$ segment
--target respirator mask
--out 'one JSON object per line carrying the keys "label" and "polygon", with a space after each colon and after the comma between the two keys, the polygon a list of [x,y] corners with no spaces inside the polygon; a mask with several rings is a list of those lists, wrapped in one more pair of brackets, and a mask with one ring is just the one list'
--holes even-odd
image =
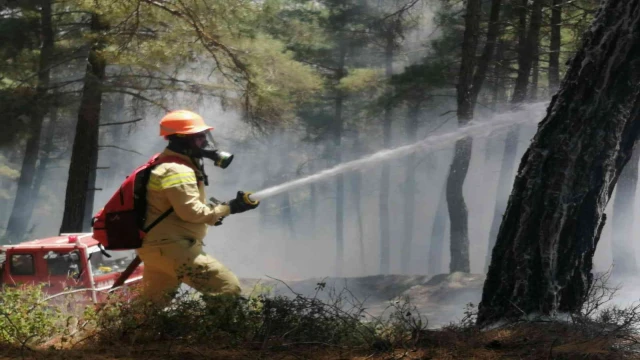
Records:
{"label": "respirator mask", "polygon": [[213,161],[215,166],[219,167],[223,169],[227,168],[233,159],[234,155],[228,152],[217,149],[214,139],[210,132],[206,132],[205,142],[200,149],[201,156],[204,158],[207,158]]}
{"label": "respirator mask", "polygon": [[218,149],[214,139],[210,132],[194,134],[186,136],[182,135],[173,135],[169,137],[170,142],[168,148],[174,151],[196,158],[206,158],[213,161],[214,165],[223,169],[227,168],[233,159],[234,155],[228,152]]}

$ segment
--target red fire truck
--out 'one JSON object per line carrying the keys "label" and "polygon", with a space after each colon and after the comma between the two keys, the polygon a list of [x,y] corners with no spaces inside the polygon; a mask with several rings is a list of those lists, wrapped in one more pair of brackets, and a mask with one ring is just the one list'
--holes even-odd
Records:
{"label": "red fire truck", "polygon": [[[97,303],[105,300],[110,288],[131,261],[132,257],[126,252],[110,252],[111,258],[105,256],[100,250],[98,241],[93,238],[92,233],[64,234],[60,236],[29,241],[14,245],[0,245],[0,285],[9,286],[19,286],[23,284],[43,284],[45,293],[52,295],[67,291],[82,294],[83,299]],[[142,277],[143,265],[140,265],[129,277],[122,288],[129,288],[138,284]]]}

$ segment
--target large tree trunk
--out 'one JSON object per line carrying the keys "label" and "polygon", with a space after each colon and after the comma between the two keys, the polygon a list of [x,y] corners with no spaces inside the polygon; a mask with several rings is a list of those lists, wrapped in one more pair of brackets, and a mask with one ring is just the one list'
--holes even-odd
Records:
{"label": "large tree trunk", "polygon": [[491,255],[500,227],[504,211],[507,205],[509,194],[513,181],[513,171],[515,164],[520,126],[517,125],[510,128],[506,136],[504,150],[498,182],[493,213],[494,215],[490,230],[488,244],[485,266],[485,272],[488,268],[491,260]]}
{"label": "large tree trunk", "polygon": [[42,42],[40,50],[38,70],[38,81],[32,114],[30,119],[29,138],[27,142],[15,199],[7,227],[6,237],[12,242],[19,242],[25,236],[25,232],[30,220],[29,210],[35,200],[31,192],[40,148],[40,137],[44,118],[49,107],[47,96],[50,80],[50,67],[52,59],[54,44],[54,35],[52,23],[52,5],[51,0],[44,0],[40,1],[41,36]]}
{"label": "large tree trunk", "polygon": [[443,263],[445,236],[448,217],[447,216],[447,203],[444,188],[439,198],[438,206],[436,212],[432,229],[428,256],[427,273],[433,275],[442,273],[443,269]]}
{"label": "large tree trunk", "polygon": [[[542,0],[533,0],[531,19],[528,32],[525,43],[519,46],[518,63],[518,75],[516,79],[512,102],[518,104],[524,101],[527,97],[527,91],[529,84],[529,79],[536,54],[536,47],[538,47],[540,31],[542,20]],[[520,10],[520,17],[522,18],[522,13],[526,14],[526,8],[524,3]],[[522,19],[519,24],[522,25]]]}
{"label": "large tree trunk", "polygon": [[[450,272],[462,271],[469,272],[468,212],[463,193],[463,187],[471,157],[472,143],[472,137],[466,137],[456,142],[454,155],[449,172],[446,185],[446,195],[450,220],[450,247],[451,255]],[[473,118],[474,106],[474,97],[471,93],[475,64],[476,50],[478,42],[481,6],[481,0],[468,0],[465,17],[465,28],[462,49],[462,57],[457,88],[457,114],[459,126],[464,126]]]}
{"label": "large tree trunk", "polygon": [[[405,184],[403,188],[404,202],[403,216],[404,222],[404,238],[402,248],[401,265],[402,273],[408,274],[410,269],[411,256],[412,252],[412,244],[414,236],[415,205],[416,185],[416,155],[413,153],[407,156],[405,163]],[[410,143],[415,143],[417,138],[418,122],[418,118],[420,110],[420,101],[416,101],[416,103],[412,104],[409,109],[405,128],[407,139]]]}
{"label": "large tree trunk", "polygon": [[[389,221],[390,217],[389,208],[390,168],[390,164],[386,162],[382,165],[379,206],[380,247],[380,274],[390,274],[390,232]],[[383,144],[384,148],[390,148],[391,144],[391,133],[392,113],[393,111],[391,103],[387,102],[384,108],[383,133]],[[391,78],[393,71],[392,67],[394,52],[394,46],[393,39],[388,39],[385,51],[385,74],[387,78]]]}
{"label": "large tree trunk", "polygon": [[[102,94],[102,84],[105,74],[106,63],[100,52],[105,45],[102,39],[98,39],[92,46],[88,56],[88,61],[85,74],[85,79],[72,151],[67,185],[63,218],[60,233],[79,232],[86,228],[91,223],[84,216],[88,198],[93,196],[93,191],[90,191],[90,179],[96,168],[97,160],[99,125]],[[107,28],[98,15],[92,15],[90,29],[95,34],[99,34]]]}
{"label": "large tree trunk", "polygon": [[505,318],[518,318],[526,314],[552,315],[558,312],[574,312],[580,308],[592,283],[592,260],[605,220],[604,212],[620,173],[630,157],[640,129],[640,64],[637,60],[640,55],[640,0],[609,0],[602,5],[593,24],[586,33],[582,48],[576,54],[560,90],[551,102],[548,111],[522,160],[505,215],[497,239],[479,307],[478,323],[483,326]]}
{"label": "large tree trunk", "polygon": [[560,83],[560,72],[559,59],[561,44],[561,33],[562,11],[562,4],[563,0],[552,0],[551,17],[551,25],[549,63],[548,75],[549,83],[549,88],[551,95],[555,94],[559,87]]}
{"label": "large tree trunk", "polygon": [[[336,178],[336,276],[342,276],[343,272],[344,258],[344,174],[339,174]],[[342,114],[344,98],[345,96],[340,89],[336,90],[335,105],[335,110],[333,122],[333,132],[335,148],[334,157],[336,164],[341,163],[341,143],[343,128],[343,123]],[[338,70],[336,80],[338,83],[345,75],[345,63],[347,50],[344,41],[340,41],[339,47]]]}
{"label": "large tree trunk", "polygon": [[637,190],[638,174],[640,155],[640,149],[636,147],[629,162],[624,168],[617,184],[613,207],[612,242],[613,273],[617,275],[636,275],[638,271],[637,261],[635,257],[634,244],[636,238],[633,227],[635,220],[634,211],[635,199]]}

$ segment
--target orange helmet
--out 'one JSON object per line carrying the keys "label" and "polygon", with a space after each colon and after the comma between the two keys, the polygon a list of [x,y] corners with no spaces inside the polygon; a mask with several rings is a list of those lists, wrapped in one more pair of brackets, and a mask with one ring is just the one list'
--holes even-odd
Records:
{"label": "orange helmet", "polygon": [[186,110],[176,110],[169,113],[162,118],[160,122],[160,135],[165,137],[170,135],[179,134],[194,134],[214,129],[206,124],[201,116],[193,112]]}

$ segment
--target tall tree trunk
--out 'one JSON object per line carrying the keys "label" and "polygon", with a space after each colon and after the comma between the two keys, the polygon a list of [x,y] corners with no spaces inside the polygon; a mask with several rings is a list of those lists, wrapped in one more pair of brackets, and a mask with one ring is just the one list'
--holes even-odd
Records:
{"label": "tall tree trunk", "polygon": [[[465,17],[465,28],[462,47],[462,57],[457,88],[457,114],[459,126],[465,126],[473,119],[475,105],[486,75],[495,47],[500,28],[499,21],[501,4],[501,0],[492,0],[489,24],[487,32],[487,40],[481,56],[478,61],[476,70],[476,53],[479,36],[481,5],[481,0],[468,0]],[[451,255],[450,272],[470,272],[468,228],[468,212],[463,193],[463,186],[471,159],[472,145],[472,137],[467,137],[456,141],[454,156],[450,169],[446,185],[446,193],[450,222],[450,247]]]}
{"label": "tall tree trunk", "polygon": [[635,251],[633,251],[635,239],[633,226],[635,221],[634,208],[637,189],[639,163],[640,159],[640,150],[636,144],[631,158],[620,174],[613,206],[612,243],[613,273],[617,275],[633,275],[637,274],[638,270],[637,262],[635,256]]}
{"label": "tall tree trunk", "polygon": [[[311,239],[314,243],[317,237],[317,233],[318,201],[318,187],[316,183],[310,183],[310,196],[309,200],[310,214],[310,227]],[[309,167],[310,173],[313,174],[315,173],[317,167],[313,165],[313,159]]]}
{"label": "tall tree trunk", "polygon": [[428,256],[427,273],[433,275],[442,273],[444,268],[442,259],[444,255],[444,248],[446,228],[448,220],[447,213],[447,206],[445,189],[444,188],[440,195],[435,216],[431,234],[431,238]]}
{"label": "tall tree trunk", "polygon": [[536,102],[538,97],[539,79],[539,65],[538,50],[538,46],[536,46],[533,64],[532,65],[532,76],[530,90],[528,96],[528,100],[532,102]]}
{"label": "tall tree trunk", "polygon": [[[389,221],[390,217],[389,210],[390,167],[390,163],[386,162],[382,165],[379,206],[380,245],[380,274],[390,274],[390,228]],[[391,103],[388,101],[384,108],[383,133],[383,144],[384,148],[390,148],[391,144],[391,128],[393,112]],[[393,71],[392,67],[394,52],[394,43],[392,38],[389,38],[385,50],[385,74],[387,78],[391,78]]]}
{"label": "tall tree trunk", "polygon": [[640,17],[640,0],[611,0],[603,3],[593,24],[585,34],[583,46],[575,56],[560,90],[549,106],[548,111],[522,160],[504,218],[497,239],[479,307],[478,324],[483,326],[507,318],[516,318],[531,314],[551,315],[560,312],[574,312],[580,308],[592,284],[592,260],[606,218],[604,212],[622,169],[630,158],[640,130],[640,63],[636,60],[640,55],[640,26],[636,25]]}
{"label": "tall tree trunk", "polygon": [[488,269],[491,259],[492,250],[495,245],[495,243],[503,216],[503,214],[506,208],[509,196],[509,191],[513,183],[513,179],[512,175],[515,164],[520,126],[517,125],[510,128],[505,139],[505,144],[498,182],[493,213],[494,215],[490,230],[488,244],[485,266],[485,271]]}
{"label": "tall tree trunk", "polygon": [[[463,193],[463,187],[471,157],[472,143],[472,137],[466,137],[456,142],[454,156],[450,168],[446,184],[446,193],[450,222],[450,247],[451,255],[450,272],[462,271],[469,272],[468,212]],[[464,126],[473,118],[474,104],[474,97],[471,93],[475,64],[476,49],[478,44],[481,4],[481,0],[468,0],[465,17],[465,28],[462,49],[462,57],[457,88],[457,114],[459,126]]]}
{"label": "tall tree trunk", "polygon": [[53,151],[54,145],[55,130],[57,126],[58,116],[58,111],[57,106],[51,106],[49,113],[49,124],[47,127],[47,131],[44,138],[43,151],[40,157],[36,171],[35,177],[32,190],[32,194],[33,200],[30,202],[26,217],[31,219],[41,187],[44,181],[48,164],[49,164],[51,152]]}
{"label": "tall tree trunk", "polygon": [[54,44],[54,35],[52,23],[52,0],[40,0],[41,37],[42,41],[40,50],[38,70],[38,83],[36,89],[34,109],[30,121],[30,136],[27,142],[15,199],[10,218],[8,223],[6,237],[13,242],[19,242],[23,238],[30,219],[29,211],[35,198],[31,192],[40,148],[40,137],[44,118],[49,107],[47,96],[50,80],[50,67],[52,59]]}
{"label": "tall tree trunk", "polygon": [[[518,49],[518,63],[519,69],[513,96],[512,103],[517,104],[525,100],[527,93],[527,88],[529,80],[529,74],[533,65],[533,60],[537,53],[533,48],[538,46],[538,42],[541,22],[541,0],[534,0],[530,25],[528,35],[525,36],[526,24],[526,0],[525,0],[518,9],[519,22],[518,27],[519,42]],[[499,229],[503,214],[505,208],[508,200],[509,189],[511,188],[513,171],[515,164],[520,125],[515,125],[508,131],[505,141],[505,148],[501,164],[499,178],[494,207],[494,215],[489,234],[488,249],[486,257],[485,268],[488,268],[492,252]]]}
{"label": "tall tree trunk", "polygon": [[[527,91],[529,84],[529,79],[534,61],[539,40],[540,31],[542,20],[542,0],[533,0],[532,7],[531,19],[525,43],[519,46],[518,61],[518,73],[513,94],[512,103],[518,104],[524,101],[527,97]],[[520,17],[522,18],[522,11],[526,15],[526,0],[524,0],[523,6],[520,10]],[[521,19],[520,25],[523,24]]]}
{"label": "tall tree trunk", "polygon": [[[339,174],[336,178],[336,276],[343,276],[344,254],[344,174]],[[341,143],[343,128],[343,122],[342,115],[344,98],[345,96],[341,90],[337,89],[335,100],[335,110],[333,122],[333,132],[335,148],[334,158],[337,165],[341,162]],[[344,41],[340,41],[339,48],[338,68],[336,80],[337,84],[345,75],[345,65],[347,49]]]}
{"label": "tall tree trunk", "polygon": [[[404,239],[402,248],[401,265],[402,273],[408,274],[410,269],[412,244],[414,236],[415,204],[416,186],[416,155],[413,153],[407,156],[405,164],[405,184],[403,188],[404,202],[404,211],[403,215],[404,223]],[[405,129],[407,138],[410,143],[415,143],[417,138],[418,123],[418,119],[420,108],[420,101],[416,101],[409,109]]]}
{"label": "tall tree trunk", "polygon": [[560,73],[559,58],[561,46],[561,33],[562,11],[562,6],[563,0],[552,0],[551,17],[550,51],[549,58],[549,71],[548,75],[549,79],[549,90],[552,95],[556,93],[560,84]]}
{"label": "tall tree trunk", "polygon": [[365,273],[366,269],[365,250],[364,241],[364,231],[362,211],[361,198],[362,177],[362,173],[359,171],[355,171],[350,175],[351,183],[351,187],[352,199],[355,209],[358,233],[360,263],[360,265],[362,272]]}
{"label": "tall tree trunk", "polygon": [[[6,226],[10,213],[9,209],[15,199],[11,194],[15,193],[13,188],[16,182],[15,180],[7,177],[0,177],[0,187],[7,196],[0,196],[0,229],[4,229],[6,234]],[[23,140],[19,139],[13,142],[7,157],[7,165],[17,165],[20,159],[21,154],[20,150]],[[4,234],[0,239],[0,243],[7,240]]]}
{"label": "tall tree trunk", "polygon": [[[366,271],[366,261],[365,257],[364,234],[361,194],[362,182],[362,171],[356,170],[350,175],[352,200],[355,210],[358,234],[360,265],[363,275]],[[353,152],[358,159],[362,154],[362,146],[358,137],[356,137],[354,144]]]}
{"label": "tall tree trunk", "polygon": [[286,228],[288,233],[289,240],[295,240],[296,236],[296,232],[295,230],[293,214],[290,193],[286,191],[282,196],[282,204],[281,202],[282,220],[283,224]]}
{"label": "tall tree trunk", "polygon": [[505,69],[507,65],[504,58],[506,45],[504,41],[500,40],[497,45],[493,72],[494,80],[492,92],[492,108],[494,112],[499,112],[502,104],[506,101],[507,97],[506,92],[505,79],[507,75]]}
{"label": "tall tree trunk", "polygon": [[[90,219],[85,219],[85,210],[88,198],[94,196],[90,189],[90,179],[95,170],[97,162],[98,139],[102,93],[102,84],[105,74],[106,63],[100,52],[105,47],[104,40],[99,38],[92,46],[89,52],[82,95],[73,145],[66,192],[63,218],[60,233],[79,232],[88,226]],[[97,35],[108,28],[97,15],[92,15],[90,28],[93,33]]]}
{"label": "tall tree trunk", "polygon": [[[125,112],[125,95],[122,93],[115,93],[105,98],[105,111],[103,111],[105,123],[120,122],[127,120],[124,118]],[[114,192],[116,188],[124,180],[127,175],[123,174],[123,169],[127,171],[127,166],[123,166],[120,157],[115,155],[113,156],[109,156],[107,164],[109,176],[104,176],[105,180],[102,187],[108,193]],[[109,127],[109,133],[111,141],[117,141],[123,137],[123,129],[128,125],[116,125]]]}

